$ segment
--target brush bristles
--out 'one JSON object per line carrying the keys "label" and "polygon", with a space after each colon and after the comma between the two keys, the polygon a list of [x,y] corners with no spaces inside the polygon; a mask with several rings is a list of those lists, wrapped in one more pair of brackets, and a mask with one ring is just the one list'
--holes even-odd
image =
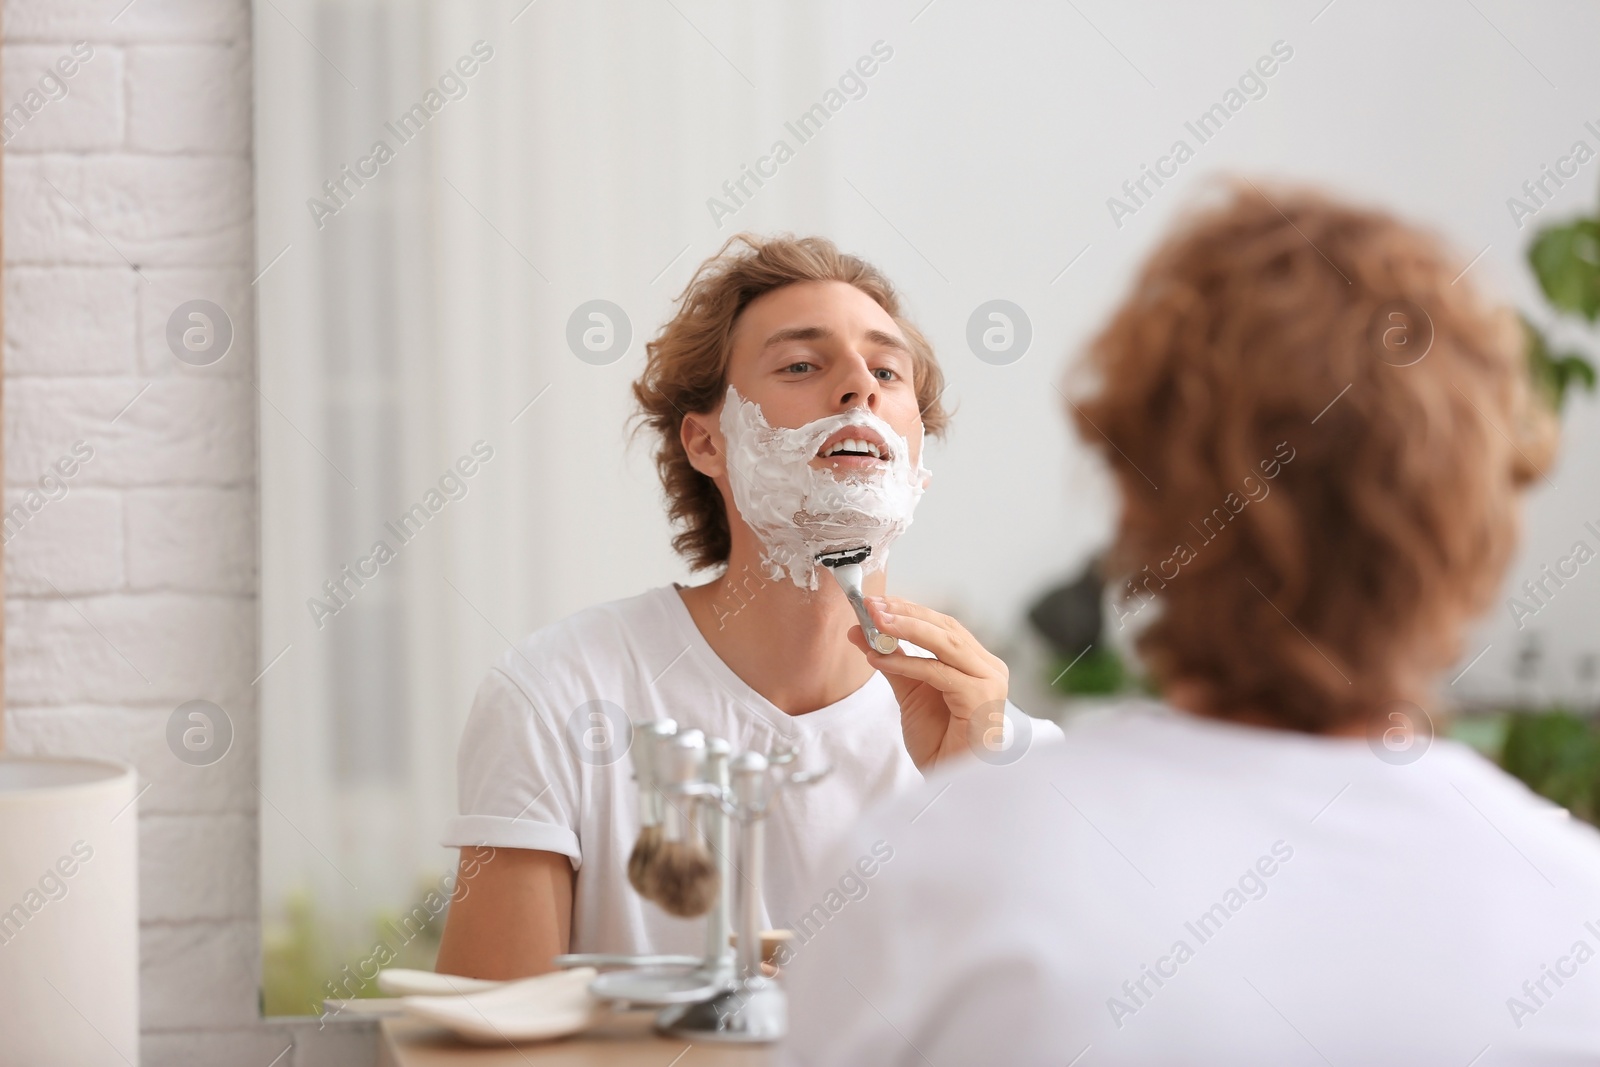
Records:
{"label": "brush bristles", "polygon": [[659,825],[642,827],[629,858],[627,867],[629,882],[637,892],[648,899],[652,899],[647,889],[649,885],[649,872],[662,843],[662,831]]}
{"label": "brush bristles", "polygon": [[720,890],[720,876],[716,865],[707,849],[697,841],[677,842],[662,840],[647,868],[643,879],[649,892],[641,890],[641,894],[654,901],[670,914],[684,918],[691,918],[705,914],[713,905]]}

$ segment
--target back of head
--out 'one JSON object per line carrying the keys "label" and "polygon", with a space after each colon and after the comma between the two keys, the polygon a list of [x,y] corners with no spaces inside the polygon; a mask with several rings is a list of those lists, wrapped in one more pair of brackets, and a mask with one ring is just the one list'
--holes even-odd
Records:
{"label": "back of head", "polygon": [[1242,184],[1221,203],[1194,216],[1152,255],[1129,298],[1091,345],[1087,363],[1098,389],[1072,406],[1079,431],[1112,467],[1125,504],[1108,566],[1131,611],[1143,615],[1138,647],[1158,683],[1196,683],[1211,715],[1259,720],[1310,733],[1344,728],[1390,699],[1413,697],[1458,655],[1463,624],[1491,601],[1515,543],[1517,491],[1543,472],[1554,451],[1554,421],[1529,385],[1521,326],[1512,311],[1480,305],[1457,263],[1432,237],[1381,212],[1350,207],[1308,191],[1270,191]]}

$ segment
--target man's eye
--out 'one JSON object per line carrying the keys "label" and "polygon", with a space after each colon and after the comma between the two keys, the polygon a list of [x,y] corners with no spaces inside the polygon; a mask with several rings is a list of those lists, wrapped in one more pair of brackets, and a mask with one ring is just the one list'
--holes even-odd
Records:
{"label": "man's eye", "polygon": [[799,361],[786,366],[785,371],[791,373],[804,373],[812,369],[813,365],[808,362],[803,361]]}
{"label": "man's eye", "polygon": [[887,368],[879,368],[874,371],[875,376],[880,380],[885,381],[897,380],[898,376],[894,370]]}

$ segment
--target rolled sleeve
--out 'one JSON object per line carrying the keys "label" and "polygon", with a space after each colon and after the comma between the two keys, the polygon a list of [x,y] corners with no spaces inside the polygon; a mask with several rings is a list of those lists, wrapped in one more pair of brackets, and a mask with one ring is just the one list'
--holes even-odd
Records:
{"label": "rolled sleeve", "polygon": [[[1052,720],[1028,715],[1031,721],[1033,743],[1053,743],[1064,740],[1064,732],[1059,724]],[[1011,708],[1015,709],[1018,714],[1025,714],[1021,709],[1007,701]]]}
{"label": "rolled sleeve", "polygon": [[495,667],[481,684],[463,732],[457,757],[459,814],[447,821],[441,841],[444,847],[485,846],[550,851],[568,856],[576,870],[581,864],[582,852],[577,828],[580,782],[567,745],[562,743],[558,726],[550,721],[537,698],[501,667]]}
{"label": "rolled sleeve", "polygon": [[574,869],[580,865],[581,856],[577,834],[567,827],[532,821],[528,817],[516,818],[486,815],[459,815],[448,820],[441,844],[447,847],[487,846],[548,851],[566,855],[573,861]]}

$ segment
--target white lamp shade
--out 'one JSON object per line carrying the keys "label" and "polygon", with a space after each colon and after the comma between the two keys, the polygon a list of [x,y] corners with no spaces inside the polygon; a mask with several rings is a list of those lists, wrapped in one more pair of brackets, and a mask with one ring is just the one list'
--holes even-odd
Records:
{"label": "white lamp shade", "polygon": [[91,760],[0,757],[0,1067],[126,1067],[139,1061],[137,837],[136,773],[129,767]]}

